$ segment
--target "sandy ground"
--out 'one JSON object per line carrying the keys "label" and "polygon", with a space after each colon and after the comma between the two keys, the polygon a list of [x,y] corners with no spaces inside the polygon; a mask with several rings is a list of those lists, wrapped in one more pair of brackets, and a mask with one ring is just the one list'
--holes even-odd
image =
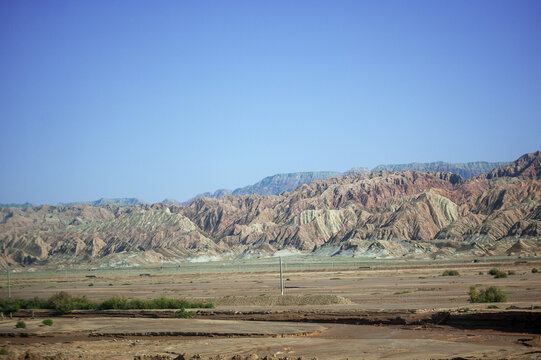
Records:
{"label": "sandy ground", "polygon": [[[508,293],[507,306],[513,305],[518,306],[541,305],[541,273],[532,274],[530,270],[534,267],[541,269],[541,261],[536,263],[518,264],[462,264],[450,265],[444,268],[439,267],[370,269],[363,269],[342,271],[286,272],[284,276],[285,293],[294,295],[313,294],[331,294],[343,296],[355,303],[354,307],[370,310],[389,309],[430,309],[468,307],[486,307],[486,305],[473,305],[468,302],[468,290],[471,285],[497,286]],[[131,276],[88,278],[82,275],[74,276],[59,274],[51,278],[31,277],[15,277],[12,282],[12,296],[29,298],[35,296],[46,298],[60,291],[64,291],[74,295],[86,295],[93,300],[103,300],[115,295],[121,295],[144,298],[163,296],[208,299],[225,296],[263,296],[280,294],[279,274],[275,273],[200,274],[156,275],[149,277],[141,277],[135,270]],[[493,267],[516,273],[503,279],[495,279],[487,272]],[[446,268],[459,270],[459,277],[440,276]],[[7,289],[5,285],[0,291],[0,296],[7,297]]]}
{"label": "sandy ground", "polygon": [[[136,356],[161,354],[174,356],[184,353],[195,353],[207,356],[257,355],[261,358],[268,355],[328,359],[394,358],[399,359],[471,357],[476,358],[513,358],[536,359],[541,355],[541,339],[539,335],[523,334],[518,333],[512,334],[487,330],[461,330],[445,327],[418,328],[393,326],[361,326],[337,324],[302,324],[162,319],[108,319],[88,320],[55,318],[53,327],[46,330],[37,330],[37,320],[29,321],[28,331],[40,335],[25,337],[4,337],[0,339],[0,345],[9,348],[12,356],[20,355],[29,350],[42,355],[53,355],[61,353],[68,358],[97,359],[132,359]],[[180,330],[185,331],[199,331],[201,336],[136,336],[123,334]],[[236,332],[238,336],[219,336],[220,331],[225,334],[232,330]],[[87,336],[92,331],[100,331],[105,337]],[[5,321],[0,326],[0,332],[4,331],[7,325]],[[286,337],[276,337],[277,334],[286,334]],[[254,333],[266,333],[254,337]],[[312,334],[304,335],[308,331]]]}
{"label": "sandy ground", "polygon": [[[541,341],[538,334],[489,330],[464,330],[443,326],[422,327],[404,326],[378,326],[335,324],[282,323],[221,320],[133,319],[83,319],[53,318],[54,326],[47,329],[39,326],[39,320],[24,319],[28,325],[26,332],[35,336],[24,337],[4,335],[18,333],[14,328],[15,319],[0,322],[0,346],[5,347],[12,356],[31,350],[47,356],[62,353],[69,358],[94,359],[98,358],[132,359],[135,355],[196,353],[208,356],[221,354],[229,356],[257,354],[260,358],[269,355],[325,359],[404,358],[506,358],[541,359]],[[541,268],[541,262],[488,264],[458,264],[441,267],[435,266],[346,270],[338,271],[288,272],[284,274],[285,294],[301,295],[336,294],[352,300],[352,305],[273,307],[274,310],[311,311],[318,308],[335,310],[420,311],[439,309],[487,309],[488,304],[469,304],[467,293],[470,286],[498,286],[507,293],[508,302],[496,305],[501,309],[511,306],[522,307],[541,306],[541,274],[530,273],[533,267]],[[205,299],[229,296],[266,296],[279,294],[279,275],[273,272],[225,274],[156,274],[142,277],[136,272],[129,276],[88,278],[82,275],[72,276],[65,274],[48,278],[27,276],[13,278],[12,297],[47,297],[62,290],[74,295],[85,295],[94,300],[103,300],[115,295],[149,298],[161,295]],[[495,279],[486,272],[493,267],[516,273],[503,279]],[[142,334],[156,328],[169,329],[176,336],[149,336]],[[216,309],[236,311],[261,310],[266,308],[250,306],[229,306]],[[179,324],[189,324],[199,336],[187,336]],[[444,269],[456,269],[461,273],[458,277],[441,276]],[[106,337],[88,336],[96,332],[110,334]],[[6,296],[6,287],[2,286],[1,296]]]}

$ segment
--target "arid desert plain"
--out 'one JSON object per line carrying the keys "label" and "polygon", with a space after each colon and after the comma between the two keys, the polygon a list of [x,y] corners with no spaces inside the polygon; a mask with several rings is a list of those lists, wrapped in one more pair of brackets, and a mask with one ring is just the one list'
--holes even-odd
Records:
{"label": "arid desert plain", "polygon": [[[164,296],[214,303],[213,309],[190,309],[196,315],[189,319],[174,318],[175,310],[76,310],[62,316],[50,310],[18,310],[11,319],[6,313],[0,323],[0,345],[6,358],[105,359],[180,359],[185,358],[234,359],[299,359],[429,358],[433,359],[474,358],[537,359],[541,354],[541,274],[531,270],[541,267],[541,261],[534,258],[505,257],[441,262],[384,260],[368,263],[336,260],[311,266],[286,257],[283,268],[284,297],[281,293],[278,259],[254,260],[236,264],[210,262],[191,267],[157,267],[117,270],[92,269],[73,271],[57,270],[11,273],[11,296],[18,298],[47,298],[62,291],[74,296],[86,295],[91,301],[103,301],[117,295],[133,298],[149,299]],[[468,293],[471,286],[482,288],[496,286],[506,294],[508,301],[501,303],[470,303]],[[496,278],[488,273],[493,268],[509,274],[504,278]],[[457,270],[458,276],[443,276],[444,270]],[[15,328],[17,320],[25,321],[26,329]],[[53,326],[42,325],[43,318],[53,319]],[[2,295],[7,296],[7,286],[3,284]]]}

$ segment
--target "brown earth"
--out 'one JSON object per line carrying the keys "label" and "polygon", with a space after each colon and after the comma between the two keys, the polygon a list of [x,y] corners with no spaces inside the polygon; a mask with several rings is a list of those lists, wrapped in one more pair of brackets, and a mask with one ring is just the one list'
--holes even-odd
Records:
{"label": "brown earth", "polygon": [[[39,327],[41,316],[51,316],[36,311],[32,321],[30,312],[26,318],[27,330],[13,328],[17,319],[6,319],[0,322],[0,331],[14,336],[0,337],[0,346],[9,348],[12,358],[23,357],[27,351],[44,356],[61,355],[68,359],[132,359],[136,357],[161,355],[173,359],[184,353],[197,354],[202,358],[265,358],[303,358],[307,359],[416,358],[450,359],[455,357],[476,358],[535,359],[541,352],[539,310],[530,311],[531,307],[541,306],[541,274],[530,272],[533,267],[541,268],[541,261],[519,261],[521,262],[452,264],[426,266],[422,265],[331,271],[289,271],[285,273],[286,294],[294,295],[319,294],[333,294],[348,298],[353,304],[288,306],[226,305],[211,309],[201,309],[194,320],[142,318],[122,318],[84,317],[80,314],[53,317],[54,323],[51,328]],[[74,294],[85,294],[92,300],[104,299],[117,294],[135,297],[183,296],[210,300],[236,296],[274,296],[278,291],[279,276],[275,273],[267,272],[250,273],[162,274],[157,270],[150,276],[101,276],[98,271],[96,278],[87,278],[83,275],[49,276],[45,274],[14,274],[12,294],[16,297],[47,296],[61,290]],[[488,304],[472,304],[467,301],[468,287],[476,284],[482,287],[496,285],[507,293],[508,301],[497,305],[498,309],[487,309]],[[516,273],[503,279],[495,279],[486,273],[493,267]],[[444,269],[457,269],[461,276],[441,276]],[[163,316],[170,316],[167,310],[157,310]],[[138,316],[132,313],[123,316]],[[505,310],[509,307],[521,308]]]}

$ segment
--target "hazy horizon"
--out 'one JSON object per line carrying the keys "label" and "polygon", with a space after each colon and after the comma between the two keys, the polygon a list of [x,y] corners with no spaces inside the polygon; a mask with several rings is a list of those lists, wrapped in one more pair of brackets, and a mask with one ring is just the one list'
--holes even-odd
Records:
{"label": "hazy horizon", "polygon": [[356,166],[372,168],[380,164],[445,161],[451,163],[512,161],[526,153],[540,150],[541,125],[541,44],[540,1],[481,1],[472,2],[396,1],[286,1],[266,2],[234,1],[160,2],[160,6],[148,1],[53,1],[5,1],[0,4],[0,44],[4,53],[0,60],[0,151],[0,203],[53,204],[109,198],[135,197],[151,203],[171,198],[183,201],[197,194],[222,188],[233,189],[254,183],[273,174],[306,171],[345,171]]}

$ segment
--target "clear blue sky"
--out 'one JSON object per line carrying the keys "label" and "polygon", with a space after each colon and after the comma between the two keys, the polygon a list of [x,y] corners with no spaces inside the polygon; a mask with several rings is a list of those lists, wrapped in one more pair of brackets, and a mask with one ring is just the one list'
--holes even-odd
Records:
{"label": "clear blue sky", "polygon": [[164,1],[55,1],[4,0],[0,2],[0,202],[56,203],[105,197],[138,197],[151,203],[169,197],[184,200],[199,192],[243,186],[275,173],[317,170],[346,170],[354,166],[375,166],[382,163],[442,161],[454,162],[511,160],[541,148],[541,1],[454,0],[450,1],[314,1]]}

